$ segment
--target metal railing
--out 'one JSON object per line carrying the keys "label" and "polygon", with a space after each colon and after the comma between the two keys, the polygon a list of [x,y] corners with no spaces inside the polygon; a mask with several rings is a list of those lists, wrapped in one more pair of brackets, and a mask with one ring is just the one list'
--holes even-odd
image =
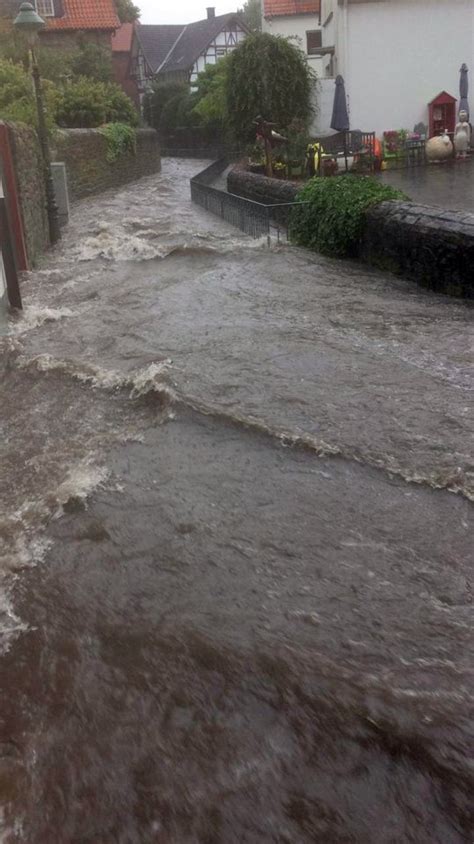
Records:
{"label": "metal railing", "polygon": [[293,202],[266,204],[227,192],[211,185],[224,171],[230,163],[228,159],[219,159],[191,179],[191,197],[193,202],[254,238],[266,236],[269,243],[271,236],[275,236],[278,241],[283,237],[288,239],[288,221],[292,208],[307,203]]}

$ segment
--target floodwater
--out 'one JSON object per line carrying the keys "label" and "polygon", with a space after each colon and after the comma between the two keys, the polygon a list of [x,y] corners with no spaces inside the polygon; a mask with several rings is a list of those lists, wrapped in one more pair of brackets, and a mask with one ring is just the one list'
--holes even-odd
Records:
{"label": "floodwater", "polygon": [[77,206],[61,247],[24,284],[25,313],[10,320],[10,336],[1,340],[1,622],[3,654],[0,660],[0,841],[6,844],[199,844],[472,842],[472,710],[473,346],[472,307],[361,266],[322,258],[288,246],[253,241],[190,205],[188,178],[205,163],[165,160],[161,175]]}
{"label": "floodwater", "polygon": [[472,156],[467,160],[452,160],[442,164],[435,164],[428,166],[412,166],[384,172],[377,176],[380,180],[402,190],[415,202],[422,204],[440,206],[447,209],[463,211],[474,213],[474,160]]}

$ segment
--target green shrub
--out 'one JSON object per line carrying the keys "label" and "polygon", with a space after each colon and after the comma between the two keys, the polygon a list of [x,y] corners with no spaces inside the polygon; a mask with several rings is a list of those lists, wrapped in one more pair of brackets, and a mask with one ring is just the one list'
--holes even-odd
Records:
{"label": "green shrub", "polygon": [[193,112],[195,101],[194,96],[186,89],[168,100],[161,113],[160,128],[165,132],[171,132],[178,128],[190,128],[199,125],[199,119]]}
{"label": "green shrub", "polygon": [[123,123],[134,126],[138,124],[138,115],[131,101],[118,85],[111,83],[95,82],[87,78],[81,78],[65,88],[59,101],[56,114],[58,125],[69,128],[91,128],[98,127],[106,123]]}
{"label": "green shrub", "polygon": [[[37,112],[35,96],[31,78],[21,65],[15,64],[9,60],[0,60],[0,118],[7,121],[24,123],[35,128],[37,127]],[[44,80],[42,84],[46,122],[49,130],[52,131],[54,124],[54,116],[59,95],[53,84]]]}
{"label": "green shrub", "polygon": [[111,123],[102,127],[99,131],[107,139],[107,162],[112,163],[123,156],[136,154],[136,130],[129,125],[118,123]]}
{"label": "green shrub", "polygon": [[114,123],[114,122],[127,124],[131,126],[137,126],[139,121],[137,111],[131,100],[119,86],[113,82],[104,86],[105,90],[105,123]]}
{"label": "green shrub", "polygon": [[364,212],[369,206],[388,200],[408,199],[404,193],[369,177],[343,175],[332,178],[315,177],[308,182],[298,194],[298,201],[309,203],[293,210],[290,225],[290,236],[293,242],[332,257],[356,257],[363,227]]}

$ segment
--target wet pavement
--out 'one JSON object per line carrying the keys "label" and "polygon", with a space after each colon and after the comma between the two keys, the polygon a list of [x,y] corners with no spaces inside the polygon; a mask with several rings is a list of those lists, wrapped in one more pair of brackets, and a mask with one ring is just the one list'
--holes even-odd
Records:
{"label": "wet pavement", "polygon": [[441,206],[447,209],[474,212],[474,155],[467,161],[451,161],[445,164],[414,167],[388,171],[378,175],[380,180],[404,191],[413,201],[421,204]]}
{"label": "wet pavement", "polygon": [[61,247],[25,282],[25,314],[11,321],[9,338],[1,340],[2,474],[0,479],[3,655],[0,662],[0,837],[6,843],[205,844],[457,842],[472,841],[472,544],[473,454],[472,307],[353,263],[334,262],[288,246],[250,240],[190,204],[188,178],[205,164],[165,159],[162,175],[78,205]]}

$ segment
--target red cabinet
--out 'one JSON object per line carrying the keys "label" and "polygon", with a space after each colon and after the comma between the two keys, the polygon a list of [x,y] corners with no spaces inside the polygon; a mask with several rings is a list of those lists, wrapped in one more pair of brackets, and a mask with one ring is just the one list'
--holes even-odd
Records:
{"label": "red cabinet", "polygon": [[445,132],[453,134],[455,129],[456,121],[456,107],[457,99],[444,91],[428,104],[429,112],[429,138],[440,135]]}

